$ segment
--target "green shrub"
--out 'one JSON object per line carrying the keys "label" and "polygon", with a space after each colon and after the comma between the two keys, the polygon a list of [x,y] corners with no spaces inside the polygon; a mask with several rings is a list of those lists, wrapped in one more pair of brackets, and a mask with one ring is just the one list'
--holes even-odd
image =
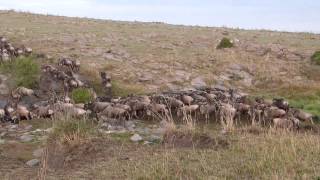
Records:
{"label": "green shrub", "polygon": [[77,88],[72,91],[71,96],[75,103],[86,103],[90,102],[93,98],[93,96],[90,90],[85,88]]}
{"label": "green shrub", "polygon": [[320,51],[317,51],[312,55],[311,60],[317,64],[318,65],[320,65]]}
{"label": "green shrub", "polygon": [[14,86],[23,86],[29,88],[34,88],[38,85],[38,81],[40,76],[40,65],[35,62],[33,57],[21,57],[16,59],[9,62],[2,63],[0,66],[0,71],[3,73],[10,74],[13,78],[14,82]]}
{"label": "green shrub", "polygon": [[230,39],[226,38],[223,38],[220,42],[218,46],[217,45],[217,49],[219,49],[230,48],[234,46]]}

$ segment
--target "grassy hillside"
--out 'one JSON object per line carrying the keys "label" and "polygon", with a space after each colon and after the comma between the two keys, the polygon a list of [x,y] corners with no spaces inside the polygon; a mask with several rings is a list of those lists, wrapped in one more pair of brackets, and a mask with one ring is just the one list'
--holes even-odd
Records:
{"label": "grassy hillside", "polygon": [[[112,75],[112,84],[116,95],[123,96],[133,93],[137,94],[179,88],[186,88],[198,85],[220,85],[238,88],[257,96],[274,97],[287,97],[293,106],[301,108],[320,117],[320,67],[311,58],[320,48],[320,34],[276,32],[257,30],[179,26],[157,23],[123,22],[39,15],[9,11],[0,11],[0,36],[6,37],[17,46],[24,44],[32,48],[37,54],[48,55],[38,64],[55,63],[60,56],[69,56],[80,60],[82,64],[80,72],[91,81],[96,90],[100,89],[99,71],[106,71]],[[186,123],[187,129],[195,133],[202,132],[214,139],[215,144],[213,148],[197,148],[192,144],[188,147],[168,147],[157,139],[150,140],[151,144],[143,142],[136,143],[129,139],[136,132],[149,141],[148,136],[162,128],[159,123],[136,121],[134,131],[111,133],[102,125],[90,120],[69,119],[61,117],[53,120],[38,120],[24,121],[18,126],[0,123],[0,175],[5,179],[33,179],[43,177],[50,179],[316,179],[320,177],[319,168],[319,125],[304,124],[300,132],[278,131],[272,128],[263,128],[255,126],[241,126],[228,133],[223,132],[218,124],[200,124]],[[34,70],[39,68],[33,59],[24,59],[25,63],[1,64],[0,72],[15,75],[15,85],[22,81],[37,78],[38,71]],[[76,89],[71,96],[78,102],[86,102],[92,98],[88,89]],[[29,167],[25,163],[34,158],[42,159],[39,167]],[[45,148],[44,154],[39,157],[33,153],[40,148]],[[171,125],[175,128],[164,126],[164,130],[179,128],[184,129],[183,125]],[[21,136],[31,135],[32,139],[27,142],[22,141]],[[26,85],[34,86],[34,80]],[[221,39],[226,42],[219,46]]]}
{"label": "grassy hillside", "polygon": [[[105,70],[111,73],[115,84],[119,87],[134,87],[134,89],[141,89],[145,92],[179,88],[191,87],[192,82],[200,82],[209,85],[217,84],[240,88],[259,95],[292,97],[296,95],[303,96],[313,96],[318,93],[320,85],[320,67],[312,63],[311,56],[320,48],[320,35],[307,33],[294,33],[218,28],[178,26],[155,23],[123,22],[39,15],[9,11],[0,11],[0,34],[16,44],[25,44],[31,47],[37,52],[46,54],[53,57],[53,61],[62,56],[69,56],[79,59],[86,66],[82,66],[82,73],[86,74],[91,81],[98,82],[98,70]],[[235,47],[223,49],[216,48],[220,40],[226,37],[235,42]],[[270,53],[268,49],[283,49],[293,52],[284,58],[274,53]],[[304,57],[295,61],[295,54]],[[320,114],[320,108],[315,111]],[[314,104],[319,104],[318,99]]]}

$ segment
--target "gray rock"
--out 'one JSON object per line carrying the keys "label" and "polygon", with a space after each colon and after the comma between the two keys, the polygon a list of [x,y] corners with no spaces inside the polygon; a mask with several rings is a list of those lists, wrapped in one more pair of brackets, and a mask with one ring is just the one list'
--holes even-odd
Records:
{"label": "gray rock", "polygon": [[139,78],[139,82],[147,82],[152,81],[153,77],[151,74],[144,74],[140,77]]}
{"label": "gray rock", "polygon": [[25,127],[25,130],[29,131],[30,130],[31,130],[33,126],[31,125],[29,125]]}
{"label": "gray rock", "polygon": [[131,141],[136,142],[142,141],[144,139],[138,134],[134,134],[130,139]]}
{"label": "gray rock", "polygon": [[33,156],[38,158],[41,157],[42,157],[43,153],[44,150],[41,148],[39,149],[38,149],[34,151],[33,152]]}
{"label": "gray rock", "polygon": [[125,123],[125,127],[128,128],[135,128],[135,123],[132,121],[126,121]]}
{"label": "gray rock", "polygon": [[45,133],[51,133],[53,130],[53,128],[49,128],[43,131],[47,132]]}
{"label": "gray rock", "polygon": [[9,129],[17,129],[18,127],[18,125],[11,125],[10,124]]}
{"label": "gray rock", "polygon": [[196,88],[201,88],[207,86],[207,85],[204,81],[202,77],[198,77],[196,78],[191,81],[191,85]]}
{"label": "gray rock", "polygon": [[20,138],[21,141],[24,142],[29,142],[33,140],[33,136],[31,135],[22,135]]}
{"label": "gray rock", "polygon": [[27,162],[25,163],[30,167],[34,167],[39,165],[40,164],[40,160],[38,159],[34,159],[30,160]]}
{"label": "gray rock", "polygon": [[154,134],[159,135],[163,135],[165,133],[166,129],[164,127],[160,127],[154,130],[153,131]]}
{"label": "gray rock", "polygon": [[6,95],[10,93],[10,91],[9,87],[7,83],[8,77],[4,75],[0,74],[0,95]]}
{"label": "gray rock", "polygon": [[0,145],[3,144],[5,144],[5,140],[1,139],[0,140]]}
{"label": "gray rock", "polygon": [[162,138],[156,135],[152,135],[147,139],[152,142],[156,141],[160,141],[161,139]]}
{"label": "gray rock", "polygon": [[153,144],[151,143],[153,142],[145,141],[144,141],[143,145]]}
{"label": "gray rock", "polygon": [[7,132],[3,132],[0,134],[0,138],[6,136],[7,134]]}

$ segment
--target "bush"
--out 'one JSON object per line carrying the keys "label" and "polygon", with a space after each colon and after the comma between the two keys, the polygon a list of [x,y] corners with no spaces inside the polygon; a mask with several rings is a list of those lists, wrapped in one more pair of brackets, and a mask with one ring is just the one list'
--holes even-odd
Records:
{"label": "bush", "polygon": [[38,85],[38,81],[40,76],[40,65],[35,62],[33,57],[21,57],[12,61],[3,63],[0,66],[0,71],[4,73],[9,74],[13,77],[14,81],[14,86],[23,86],[29,88],[34,88]]}
{"label": "bush", "polygon": [[87,103],[93,100],[93,96],[90,90],[85,88],[77,88],[72,91],[71,96],[75,103]]}
{"label": "bush", "polygon": [[220,42],[218,46],[217,45],[217,49],[219,49],[230,48],[234,46],[230,39],[226,38],[223,38]]}
{"label": "bush", "polygon": [[318,65],[320,65],[320,51],[317,51],[312,55],[311,60],[317,64]]}

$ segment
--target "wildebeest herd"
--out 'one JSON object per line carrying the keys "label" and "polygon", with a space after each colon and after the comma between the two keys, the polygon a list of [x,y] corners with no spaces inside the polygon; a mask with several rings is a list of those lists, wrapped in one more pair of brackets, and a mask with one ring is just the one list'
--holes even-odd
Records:
{"label": "wildebeest herd", "polygon": [[32,49],[28,47],[23,46],[21,47],[15,47],[9,42],[8,42],[6,38],[2,37],[0,37],[0,58],[1,62],[4,62],[9,61],[13,59],[22,55],[28,56],[29,55],[32,53]]}
{"label": "wildebeest herd", "polygon": [[[138,96],[132,95],[120,98],[111,96],[111,77],[105,72],[100,72],[102,85],[106,90],[106,94],[102,97],[97,97],[92,89],[92,93],[94,97],[94,101],[84,104],[75,104],[69,96],[69,93],[72,89],[82,87],[91,88],[88,85],[79,79],[78,73],[80,69],[80,62],[67,58],[60,58],[57,65],[42,65],[42,76],[46,76],[59,83],[63,84],[63,93],[52,96],[48,94],[42,97],[34,90],[23,87],[19,87],[12,91],[10,99],[3,109],[0,109],[0,117],[3,122],[7,121],[18,122],[25,119],[40,118],[51,118],[58,115],[65,114],[78,118],[87,116],[102,121],[122,121],[132,119],[158,119],[172,118],[178,120],[182,120],[188,117],[198,120],[212,121],[217,120],[223,124],[227,124],[230,122],[248,122],[268,126],[272,124],[278,128],[285,128],[292,129],[299,128],[301,121],[312,121],[312,115],[295,108],[291,108],[288,102],[283,99],[278,99],[268,100],[261,98],[252,98],[245,94],[233,89],[227,89],[223,87],[205,87],[197,89],[178,91],[171,91]],[[3,60],[7,57],[14,57],[19,49],[15,48],[2,37],[0,46]],[[38,100],[30,105],[22,104],[21,100],[27,97],[33,97]],[[27,48],[21,51],[28,54],[32,52]]]}

